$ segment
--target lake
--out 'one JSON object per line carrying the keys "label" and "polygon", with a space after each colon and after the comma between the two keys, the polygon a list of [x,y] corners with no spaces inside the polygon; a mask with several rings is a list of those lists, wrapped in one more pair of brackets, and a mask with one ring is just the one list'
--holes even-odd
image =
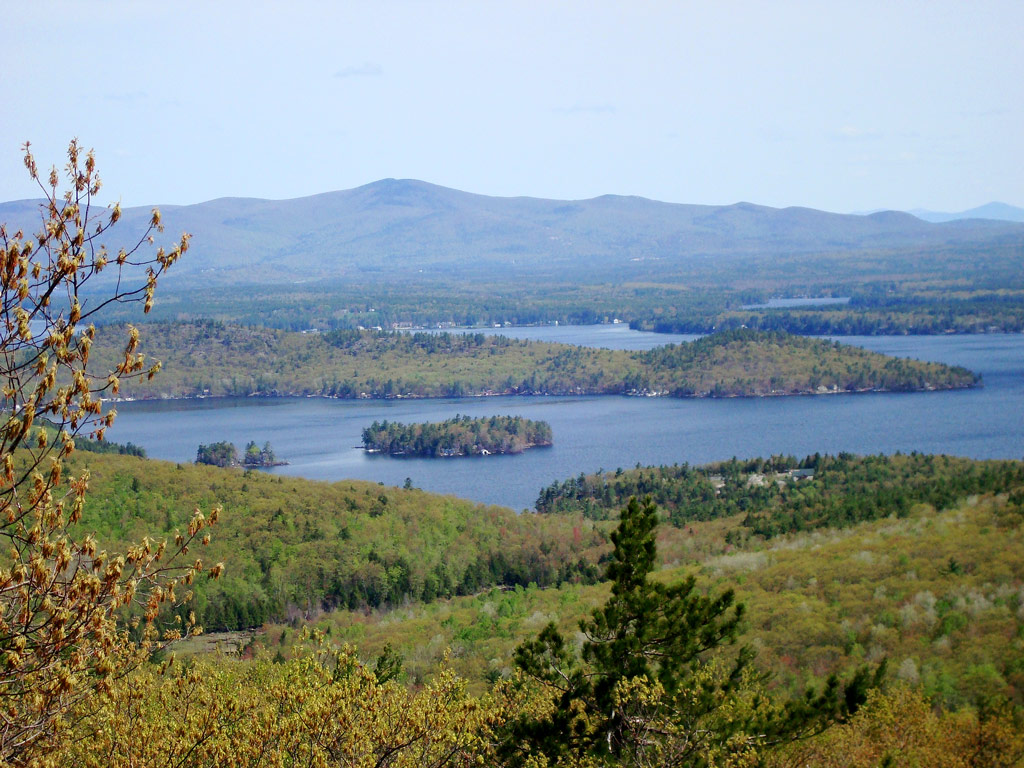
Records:
{"label": "lake", "polygon": [[[839,340],[887,354],[962,365],[983,375],[985,388],[944,392],[721,399],[691,399],[604,397],[508,397],[426,400],[351,401],[314,398],[183,400],[121,403],[108,439],[139,444],[154,458],[183,462],[194,460],[198,444],[229,440],[242,449],[248,441],[271,442],[277,455],[291,464],[268,471],[332,481],[353,477],[400,486],[408,476],[416,487],[517,509],[532,508],[541,487],[582,473],[644,464],[703,463],[722,459],[777,454],[922,452],[951,454],[979,458],[1021,458],[1024,454],[1024,334],[967,336],[844,337]],[[483,416],[511,414],[550,422],[555,444],[518,455],[449,459],[397,458],[367,454],[359,448],[362,429],[375,420],[414,422],[444,420],[458,414]],[[527,327],[494,330],[508,336],[623,349],[646,349],[660,344],[690,340],[693,336],[636,332],[624,325]]]}

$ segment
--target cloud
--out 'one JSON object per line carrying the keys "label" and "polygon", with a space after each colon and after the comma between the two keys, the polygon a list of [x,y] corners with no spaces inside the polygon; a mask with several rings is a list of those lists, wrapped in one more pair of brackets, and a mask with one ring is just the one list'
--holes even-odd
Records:
{"label": "cloud", "polygon": [[557,108],[553,111],[560,114],[614,114],[618,111],[613,105],[605,104],[584,104],[578,103],[571,106]]}
{"label": "cloud", "polygon": [[342,68],[335,72],[334,76],[341,79],[353,77],[377,77],[383,75],[383,68],[379,64],[368,62],[358,65],[350,65]]}

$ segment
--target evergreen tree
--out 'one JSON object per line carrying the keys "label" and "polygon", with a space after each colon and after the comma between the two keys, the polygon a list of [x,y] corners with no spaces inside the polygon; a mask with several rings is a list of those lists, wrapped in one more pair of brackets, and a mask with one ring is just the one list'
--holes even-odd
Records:
{"label": "evergreen tree", "polygon": [[[605,576],[612,581],[612,594],[607,603],[579,625],[586,639],[578,657],[552,623],[535,640],[526,642],[515,651],[516,664],[529,676],[557,692],[557,703],[551,712],[539,718],[523,717],[514,725],[513,750],[525,745],[557,762],[567,757],[604,756],[614,761],[638,747],[633,736],[634,724],[622,711],[624,689],[639,681],[659,691],[659,697],[686,722],[698,723],[715,712],[735,691],[752,654],[741,649],[724,674],[708,674],[708,653],[733,642],[744,611],[731,589],[711,598],[698,593],[693,577],[669,586],[648,579],[656,563],[657,508],[649,498],[639,503],[634,496],[622,512],[620,525],[612,535],[614,551]],[[727,741],[737,729],[720,726],[713,739]],[[692,740],[695,746],[705,746],[708,734]]]}
{"label": "evergreen tree", "polygon": [[523,714],[511,724],[506,749],[510,765],[541,759],[553,764],[667,765],[708,766],[815,733],[855,712],[884,673],[884,664],[872,676],[866,668],[858,671],[847,685],[832,676],[821,691],[808,690],[802,698],[785,702],[772,701],[763,691],[763,677],[749,669],[753,654],[747,647],[728,655],[724,649],[735,642],[744,611],[731,589],[708,597],[699,591],[693,576],[670,586],[649,579],[656,563],[657,507],[649,497],[639,503],[634,496],[621,514],[620,524],[611,537],[615,548],[605,574],[612,583],[610,599],[579,625],[585,639],[578,654],[553,624],[515,650],[515,660],[521,671],[552,693],[552,707]]}
{"label": "evergreen tree", "polygon": [[250,441],[246,446],[243,460],[245,465],[256,465],[260,463],[260,449],[254,441]]}
{"label": "evergreen tree", "polygon": [[275,464],[277,460],[276,455],[269,441],[266,441],[260,453],[260,461],[263,465],[268,466]]}

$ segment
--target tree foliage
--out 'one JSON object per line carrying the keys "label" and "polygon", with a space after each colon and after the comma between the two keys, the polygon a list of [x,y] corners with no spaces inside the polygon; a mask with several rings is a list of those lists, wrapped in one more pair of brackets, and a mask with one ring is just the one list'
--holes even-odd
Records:
{"label": "tree foliage", "polygon": [[596,564],[608,545],[604,530],[576,516],[518,515],[511,510],[410,489],[386,488],[376,483],[354,480],[327,484],[284,475],[113,455],[75,454],[72,465],[91,470],[91,484],[82,519],[106,547],[119,548],[144,535],[169,536],[186,521],[181,510],[220,504],[226,512],[205,557],[230,563],[227,574],[216,582],[196,584],[193,602],[181,613],[184,618],[193,610],[205,630],[236,630],[342,607],[364,610],[475,593],[496,585],[592,583],[601,576]]}
{"label": "tree foliage", "polygon": [[859,456],[841,452],[835,456],[816,454],[800,459],[787,455],[720,462],[702,466],[680,465],[635,468],[580,476],[552,484],[540,492],[536,506],[539,512],[579,512],[593,519],[611,519],[631,496],[651,496],[674,526],[684,527],[696,521],[743,515],[739,525],[726,540],[733,544],[752,535],[765,538],[827,527],[845,527],[891,515],[906,516],[915,504],[926,503],[942,510],[965,496],[982,493],[1004,493],[1024,483],[1024,462],[1009,460],[979,461],[956,457],[923,454]]}
{"label": "tree foliage", "polygon": [[498,416],[475,418],[458,416],[438,423],[406,424],[386,421],[375,422],[361,433],[365,449],[392,455],[439,456],[467,456],[487,453],[516,454],[532,447],[550,445],[552,441],[551,427],[547,422],[530,420],[522,417]]}
{"label": "tree foliage", "polygon": [[239,465],[238,451],[234,444],[224,441],[210,444],[200,444],[198,448],[195,463],[222,467],[233,467]]}
{"label": "tree foliage", "polygon": [[246,467],[268,467],[287,463],[279,461],[269,441],[265,442],[261,449],[254,441],[250,441],[246,446],[243,456],[243,462]]}
{"label": "tree foliage", "polygon": [[[198,510],[171,544],[145,539],[119,555],[107,554],[79,525],[90,475],[65,476],[64,463],[81,436],[100,440],[116,416],[112,408],[104,413],[100,397],[116,395],[123,383],[157,373],[139,352],[139,332],[129,327],[115,360],[98,371],[88,367],[96,330],[92,320],[110,304],[139,302],[147,312],[152,306],[157,280],[189,247],[186,234],[173,247],[148,253],[153,233],[161,229],[160,213],[154,210],[147,230],[133,247],[109,254],[102,241],[120,217],[119,205],[99,212],[94,199],[101,187],[93,156],[71,141],[64,175],[69,186],[61,192],[61,175],[55,168],[42,177],[26,144],[25,165],[44,195],[38,229],[32,234],[0,228],[0,388],[0,694],[0,762],[20,762],[47,743],[60,716],[77,701],[109,686],[131,654],[125,627],[116,622],[119,610],[136,607],[149,630],[138,628],[144,653],[154,638],[153,623],[164,603],[176,601],[204,569],[200,561],[171,570],[166,564],[173,553],[186,551],[191,540],[216,519],[216,509],[207,520]],[[169,639],[194,629],[186,623],[163,636]],[[99,290],[87,297],[86,288],[98,285]]]}
{"label": "tree foliage", "polygon": [[[311,281],[295,284],[248,285],[244,294],[205,284],[180,290],[173,305],[164,305],[160,319],[204,317],[292,330],[414,326],[427,327],[611,323],[615,318],[641,329],[685,333],[706,333],[743,327],[803,334],[847,335],[1012,332],[1024,331],[1024,280],[1021,276],[1019,243],[960,243],[936,249],[878,247],[856,253],[840,248],[828,253],[793,253],[767,258],[740,256],[689,261],[650,259],[630,262],[628,277],[580,270],[576,264],[538,282],[518,273],[495,290],[494,267],[464,264],[456,274],[444,269],[418,273],[403,262],[402,271],[382,272],[361,267],[343,281]],[[850,297],[849,303],[770,307],[765,305],[771,298]]]}
{"label": "tree foliage", "polygon": [[[744,609],[736,604],[731,589],[715,597],[701,596],[692,577],[672,586],[648,579],[655,566],[657,511],[650,499],[640,503],[634,497],[622,512],[619,526],[612,536],[614,550],[606,575],[613,582],[610,600],[579,625],[585,639],[578,656],[552,623],[534,640],[522,644],[515,653],[516,665],[551,691],[556,703],[542,718],[520,719],[514,734],[513,747],[537,751],[557,762],[560,756],[606,755],[615,759],[640,747],[630,720],[621,712],[622,697],[658,698],[657,706],[668,706],[693,724],[710,717],[732,695],[750,659],[745,651],[736,656],[725,675],[708,674],[706,654],[734,640]],[[732,734],[717,728],[714,739],[728,739]],[[709,730],[706,724],[694,729],[694,733]]]}
{"label": "tree foliage", "polygon": [[993,702],[976,710],[964,710],[953,713],[935,707],[920,691],[901,685],[888,691],[872,690],[864,707],[847,722],[812,740],[785,745],[765,761],[767,768],[786,768],[809,765],[825,768],[859,768],[928,766],[932,768],[1016,768],[1024,763],[1024,719],[1004,702]]}
{"label": "tree foliage", "polygon": [[551,706],[539,716],[531,713],[518,719],[511,728],[509,752],[527,760],[532,753],[557,764],[564,759],[584,764],[709,766],[723,764],[742,764],[760,748],[816,732],[858,710],[869,688],[879,683],[884,667],[872,676],[864,667],[845,684],[833,675],[819,692],[809,688],[802,698],[782,702],[770,700],[750,667],[753,653],[745,647],[729,655],[722,651],[736,639],[745,611],[730,588],[715,596],[701,594],[692,575],[673,585],[649,579],[656,564],[657,508],[649,498],[639,503],[634,496],[621,514],[619,526],[612,535],[614,550],[605,574],[612,583],[610,599],[580,624],[582,644],[578,655],[553,624],[515,650],[515,662],[526,675],[541,684],[551,694]]}
{"label": "tree foliage", "polygon": [[195,463],[215,466],[223,468],[243,466],[248,468],[255,467],[270,467],[287,463],[278,460],[268,440],[261,449],[253,440],[249,442],[240,456],[237,448],[233,443],[226,441],[220,441],[215,443],[198,445]]}
{"label": "tree foliage", "polygon": [[166,765],[228,768],[286,766],[377,768],[455,768],[479,765],[487,752],[489,730],[504,717],[500,700],[478,700],[466,694],[464,682],[445,669],[419,691],[409,690],[388,676],[395,668],[362,665],[351,648],[334,650],[322,645],[306,649],[298,658],[282,664],[205,660],[158,669],[149,665],[114,685],[111,693],[95,706],[78,708],[67,726],[66,737],[51,764],[101,768]]}

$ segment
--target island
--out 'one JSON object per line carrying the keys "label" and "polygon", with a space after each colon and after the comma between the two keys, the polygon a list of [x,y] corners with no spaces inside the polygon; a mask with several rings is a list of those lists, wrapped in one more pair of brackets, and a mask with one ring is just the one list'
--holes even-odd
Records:
{"label": "island", "polygon": [[289,462],[278,460],[268,440],[261,449],[253,440],[248,443],[240,458],[237,448],[233,443],[222,441],[206,445],[200,444],[197,451],[196,464],[204,464],[222,467],[262,468],[285,465]]}
{"label": "island", "polygon": [[547,422],[531,420],[516,416],[498,416],[474,418],[458,415],[442,422],[409,424],[377,420],[362,432],[363,447],[369,452],[398,456],[446,457],[506,454],[518,454],[530,448],[552,445],[552,430]]}

